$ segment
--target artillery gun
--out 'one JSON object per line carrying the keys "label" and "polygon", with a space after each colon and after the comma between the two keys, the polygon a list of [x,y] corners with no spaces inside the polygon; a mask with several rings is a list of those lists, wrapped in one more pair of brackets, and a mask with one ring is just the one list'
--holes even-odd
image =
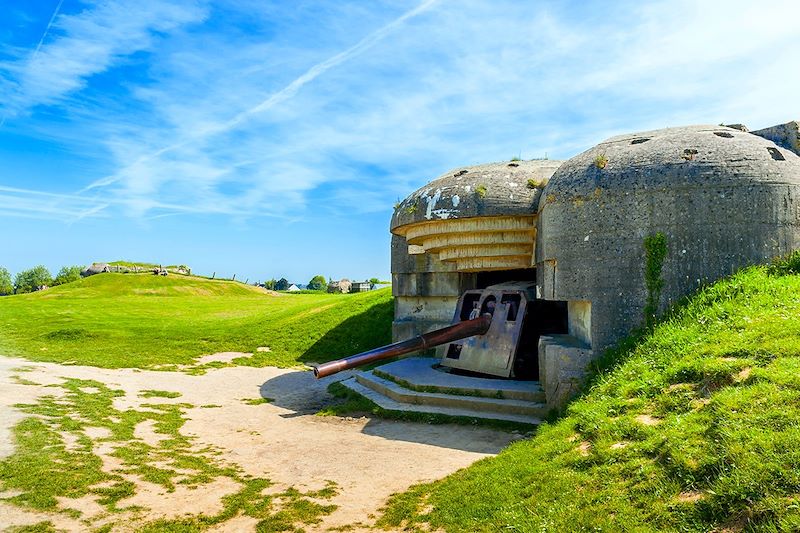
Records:
{"label": "artillery gun", "polygon": [[566,312],[551,312],[551,306],[560,303],[538,300],[535,296],[535,284],[528,282],[510,282],[467,291],[459,298],[451,325],[413,338],[319,365],[314,368],[315,377],[320,378],[373,362],[445,345],[440,364],[457,372],[474,373],[506,378],[533,379],[538,375],[537,344],[541,333],[567,333]]}

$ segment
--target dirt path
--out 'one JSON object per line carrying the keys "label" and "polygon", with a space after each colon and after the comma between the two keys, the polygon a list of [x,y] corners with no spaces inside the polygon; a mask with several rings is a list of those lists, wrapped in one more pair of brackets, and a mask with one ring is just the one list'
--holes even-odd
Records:
{"label": "dirt path", "polygon": [[[199,377],[175,372],[116,370],[28,362],[24,360],[0,357],[0,460],[15,452],[11,428],[26,416],[14,404],[32,402],[59,389],[46,386],[62,383],[64,378],[95,380],[126,393],[114,399],[115,409],[143,409],[154,400],[141,397],[142,392],[152,389],[180,393],[178,398],[158,398],[158,403],[191,404],[182,408],[186,421],[179,433],[193,438],[192,445],[199,450],[209,445],[222,452],[218,459],[239,466],[246,475],[267,478],[275,484],[268,489],[275,494],[293,488],[301,492],[320,491],[332,482],[339,493],[326,502],[338,506],[321,523],[304,527],[308,531],[326,531],[332,528],[356,524],[350,531],[365,529],[389,496],[416,483],[440,478],[502,449],[519,435],[466,426],[417,424],[365,418],[316,417],[315,413],[333,400],[325,390],[330,380],[315,381],[311,373],[271,368],[232,367],[213,370]],[[0,525],[23,525],[49,520],[59,528],[76,531],[112,522],[116,529],[135,529],[136,521],[218,512],[224,496],[235,492],[238,485],[223,477],[197,487],[178,486],[172,493],[135,478],[136,494],[124,502],[144,508],[123,527],[89,495],[78,500],[60,501],[61,507],[80,510],[80,518],[59,513],[33,512],[1,500],[14,495],[0,492]],[[112,471],[119,466],[103,438],[102,428],[84,433],[95,442],[93,452],[103,458],[103,468]],[[259,520],[241,515],[217,525],[217,531],[250,531]],[[133,437],[155,447],[161,437],[150,422],[137,426]],[[273,399],[270,403],[256,403],[261,397]]]}

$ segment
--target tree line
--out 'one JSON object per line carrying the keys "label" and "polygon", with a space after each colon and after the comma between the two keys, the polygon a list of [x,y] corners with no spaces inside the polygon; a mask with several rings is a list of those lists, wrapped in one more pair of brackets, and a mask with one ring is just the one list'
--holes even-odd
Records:
{"label": "tree line", "polygon": [[[0,296],[34,292],[44,287],[51,287],[79,280],[83,267],[78,265],[62,267],[54,278],[45,266],[38,265],[32,268],[18,272],[14,278],[6,268],[0,266]],[[284,291],[290,287],[291,283],[284,277],[277,280],[273,279],[266,281],[260,285],[269,290]],[[327,289],[329,281],[323,275],[316,275],[307,283],[306,290],[322,291]],[[371,278],[369,282],[375,284],[380,283],[379,278]]]}
{"label": "tree line", "polygon": [[[306,284],[306,290],[321,291],[326,290],[329,282],[334,280],[326,280],[325,276],[320,275],[316,275]],[[269,290],[284,291],[290,287],[291,283],[285,278],[280,278],[279,280],[271,279],[264,282],[265,283],[258,284]],[[374,277],[368,280],[371,284],[378,284],[382,282],[378,278]]]}
{"label": "tree line", "polygon": [[34,267],[20,272],[13,277],[5,267],[0,267],[0,296],[15,294],[30,293],[38,290],[43,287],[47,287],[59,285],[71,282],[80,279],[80,274],[83,268],[82,266],[65,266],[60,269],[54,278],[48,269],[42,265],[38,265]]}

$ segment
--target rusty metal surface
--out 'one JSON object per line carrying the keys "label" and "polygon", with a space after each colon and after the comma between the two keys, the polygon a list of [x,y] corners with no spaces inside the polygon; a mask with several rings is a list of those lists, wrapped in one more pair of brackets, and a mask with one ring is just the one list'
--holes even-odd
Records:
{"label": "rusty metal surface", "polygon": [[490,330],[492,322],[492,315],[486,314],[470,320],[460,321],[450,326],[429,332],[411,339],[371,350],[349,357],[318,365],[313,370],[316,378],[321,378],[352,368],[376,361],[423,350],[476,335],[481,335]]}

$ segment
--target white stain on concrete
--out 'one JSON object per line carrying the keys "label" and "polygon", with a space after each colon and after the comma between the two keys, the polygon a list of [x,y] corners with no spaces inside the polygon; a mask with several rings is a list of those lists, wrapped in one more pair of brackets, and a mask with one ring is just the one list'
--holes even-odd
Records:
{"label": "white stain on concrete", "polygon": [[429,220],[433,218],[433,211],[437,203],[441,197],[442,191],[438,188],[433,196],[428,196],[426,193],[426,199],[427,205],[425,218]]}

